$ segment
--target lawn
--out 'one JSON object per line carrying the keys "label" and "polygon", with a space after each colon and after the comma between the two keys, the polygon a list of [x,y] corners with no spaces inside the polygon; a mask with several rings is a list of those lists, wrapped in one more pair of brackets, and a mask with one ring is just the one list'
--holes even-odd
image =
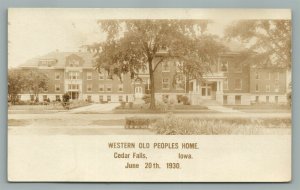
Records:
{"label": "lawn", "polygon": [[157,108],[154,110],[150,110],[149,107],[148,109],[149,105],[141,104],[133,104],[133,105],[130,109],[129,106],[121,107],[123,106],[119,106],[112,112],[115,113],[119,114],[126,113],[150,113],[148,114],[155,113],[166,113],[170,112],[177,113],[200,113],[198,112],[212,113],[216,111],[209,110],[206,106],[198,105],[184,105],[180,104],[170,105],[157,105]]}
{"label": "lawn", "polygon": [[30,124],[30,121],[28,120],[18,119],[20,120],[12,119],[8,119],[8,126],[25,126]]}
{"label": "lawn", "polygon": [[58,104],[41,105],[12,105],[7,109],[10,110],[64,110],[63,106],[60,103]]}

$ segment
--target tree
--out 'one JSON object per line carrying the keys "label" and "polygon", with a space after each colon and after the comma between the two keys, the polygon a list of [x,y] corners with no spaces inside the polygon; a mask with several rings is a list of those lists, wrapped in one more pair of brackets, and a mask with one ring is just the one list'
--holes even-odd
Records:
{"label": "tree", "polygon": [[[184,54],[180,57],[178,57],[178,60],[181,61],[181,69],[186,79],[185,89],[187,93],[190,91],[189,87],[189,83],[190,79],[195,79],[199,80],[203,79],[203,75],[212,72],[210,67],[214,64],[217,64],[218,59],[220,53],[227,51],[226,47],[222,44],[218,42],[217,36],[209,35],[202,33],[200,36],[194,39],[185,48],[189,50],[189,52]],[[175,80],[177,76],[175,74],[173,82],[173,85],[176,84],[176,80]]]}
{"label": "tree", "polygon": [[[148,69],[149,71],[151,95],[150,105],[150,109],[155,109],[155,92],[154,73],[160,64],[170,58],[174,58],[191,62],[192,60],[199,65],[204,63],[203,61],[195,60],[199,58],[199,53],[195,42],[200,35],[203,34],[209,21],[205,20],[100,20],[99,23],[102,29],[107,35],[107,40],[99,46],[94,46],[98,51],[96,62],[96,67],[100,73],[103,68],[115,75],[121,76],[122,73],[130,73],[132,79],[137,75],[139,70]],[[201,71],[202,66],[197,68],[198,71]],[[163,50],[164,53],[159,55],[157,54]]]}
{"label": "tree", "polygon": [[43,91],[47,90],[48,88],[48,83],[49,79],[47,75],[44,73],[40,71],[36,70],[32,70],[28,72],[26,76],[27,78],[27,91],[28,89],[30,93],[35,96],[35,100],[38,101],[38,95]]}
{"label": "tree", "polygon": [[234,22],[225,30],[225,34],[228,39],[237,39],[242,41],[248,44],[251,50],[257,53],[255,57],[258,62],[266,60],[266,58],[270,59],[273,64],[282,67],[291,68],[291,20],[243,20]]}
{"label": "tree", "polygon": [[17,69],[9,69],[8,72],[8,97],[12,104],[15,104],[16,100],[17,102],[17,97],[21,92],[21,91],[26,89],[26,84],[27,86],[26,79],[27,79],[23,72],[21,70]]}

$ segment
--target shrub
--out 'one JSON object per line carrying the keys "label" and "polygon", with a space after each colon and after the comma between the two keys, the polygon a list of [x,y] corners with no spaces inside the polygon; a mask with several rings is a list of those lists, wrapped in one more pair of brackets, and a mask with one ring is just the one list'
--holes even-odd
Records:
{"label": "shrub", "polygon": [[63,98],[63,102],[69,102],[70,98],[70,95],[67,93],[65,93],[62,98]]}
{"label": "shrub", "polygon": [[129,108],[132,109],[133,107],[133,102],[129,102]]}
{"label": "shrub", "polygon": [[129,117],[125,119],[125,128],[127,129],[134,128],[132,129],[139,128],[137,129],[145,128],[149,128],[150,124],[154,123],[158,119],[154,118],[150,118],[138,117]]}
{"label": "shrub", "polygon": [[190,105],[189,100],[190,99],[186,96],[181,96],[181,100],[179,101],[183,102],[184,105]]}
{"label": "shrub", "polygon": [[225,118],[221,119],[207,118],[182,118],[176,117],[170,114],[168,116],[158,120],[153,125],[153,130],[155,130],[157,134],[168,135],[227,135],[234,134],[255,135],[260,133],[261,129],[266,128],[287,128],[291,127],[291,119],[277,119],[271,118],[259,119],[237,118]]}
{"label": "shrub", "polygon": [[156,104],[156,108],[158,111],[165,112],[168,110],[168,104],[167,104],[163,102],[157,101]]}
{"label": "shrub", "polygon": [[147,94],[142,97],[144,98],[142,98],[145,103],[145,104],[149,104],[151,101],[151,95]]}
{"label": "shrub", "polygon": [[122,101],[121,104],[121,108],[124,109],[126,105],[126,102]]}

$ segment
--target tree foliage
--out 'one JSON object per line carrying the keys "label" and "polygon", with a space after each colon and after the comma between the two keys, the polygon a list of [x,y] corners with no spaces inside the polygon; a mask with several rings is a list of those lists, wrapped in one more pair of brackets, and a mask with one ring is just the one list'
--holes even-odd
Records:
{"label": "tree foliage", "polygon": [[17,100],[17,96],[23,91],[21,90],[25,90],[27,86],[26,77],[22,71],[18,69],[9,69],[8,72],[8,97],[9,99],[14,105]]}
{"label": "tree foliage", "polygon": [[100,20],[99,23],[102,29],[107,35],[107,39],[105,42],[95,46],[95,44],[89,47],[98,50],[96,62],[96,67],[100,73],[103,68],[115,75],[121,76],[122,73],[130,73],[132,78],[136,77],[141,70],[148,70],[150,78],[151,97],[150,108],[155,109],[155,94],[154,73],[161,63],[169,59],[177,59],[190,66],[184,71],[191,72],[194,77],[202,75],[200,73],[204,72],[203,65],[209,63],[213,58],[217,52],[215,48],[216,43],[211,35],[203,36],[205,30],[210,21],[206,20],[165,20]]}
{"label": "tree foliage", "polygon": [[290,68],[291,66],[291,20],[243,20],[234,22],[226,29],[225,33],[227,38],[232,39],[237,39],[246,42],[250,47],[250,49],[257,53],[255,58],[257,61],[266,59],[267,56],[274,65]]}
{"label": "tree foliage", "polygon": [[26,75],[27,86],[27,90],[36,97],[36,101],[38,99],[38,95],[42,92],[48,89],[49,78],[48,77],[46,74],[38,70],[30,70]]}

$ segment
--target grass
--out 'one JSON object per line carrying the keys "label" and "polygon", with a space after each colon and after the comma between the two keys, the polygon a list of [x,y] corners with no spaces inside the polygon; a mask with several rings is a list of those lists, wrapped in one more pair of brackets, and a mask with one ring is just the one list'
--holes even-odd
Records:
{"label": "grass", "polygon": [[145,113],[149,114],[154,113],[166,113],[170,112],[177,113],[190,113],[209,112],[214,112],[216,111],[209,110],[206,106],[198,105],[185,105],[179,104],[171,105],[163,104],[165,105],[159,104],[155,106],[158,107],[154,110],[149,109],[149,104],[133,104],[132,108],[129,108],[129,106],[127,104],[123,109],[121,105],[116,108],[113,112],[114,113],[120,114],[127,113]]}
{"label": "grass", "polygon": [[64,110],[63,106],[59,103],[57,104],[41,105],[13,105],[9,107],[9,110],[33,110],[31,111],[38,110]]}
{"label": "grass", "polygon": [[19,120],[13,119],[9,119],[8,122],[8,126],[25,126],[30,124],[30,121],[26,120]]}
{"label": "grass", "polygon": [[[8,110],[11,111],[19,111],[24,110],[29,111],[33,111],[33,114],[36,110],[38,114],[39,112],[37,111],[41,111],[58,110],[66,110],[62,105],[62,103],[60,102],[52,102],[48,105],[13,105],[9,106]],[[70,102],[70,109],[73,109],[90,105],[91,103],[84,101],[75,100]]]}
{"label": "grass", "polygon": [[95,120],[89,123],[89,125],[93,125],[106,126],[112,126],[123,125],[125,121],[126,120],[120,119],[118,120]]}
{"label": "grass", "polygon": [[279,110],[277,109],[284,110],[290,110],[291,108],[291,107],[287,105],[271,104],[254,104],[250,105],[225,105],[225,107],[228,107],[239,110],[252,110],[250,109],[257,110]]}
{"label": "grass", "polygon": [[[280,128],[281,134],[289,133],[291,127],[291,119],[266,118],[262,119],[236,118],[225,118],[221,119],[209,118],[189,118],[191,119],[177,117],[170,115],[163,118],[152,124],[152,128],[157,134],[166,135],[251,135],[272,134],[275,132],[277,135]],[[273,130],[276,129],[277,133]],[[286,128],[289,132],[286,132]]]}

